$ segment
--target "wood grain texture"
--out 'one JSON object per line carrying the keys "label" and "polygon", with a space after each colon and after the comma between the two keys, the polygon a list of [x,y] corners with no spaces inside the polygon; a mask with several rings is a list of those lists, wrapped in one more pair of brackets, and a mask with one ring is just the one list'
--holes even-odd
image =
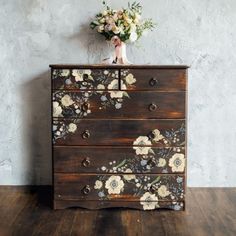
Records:
{"label": "wood grain texture", "polygon": [[[188,188],[186,198],[187,202],[186,211],[177,211],[159,210],[148,212],[137,210],[118,208],[99,210],[88,210],[81,208],[75,208],[53,211],[48,203],[51,199],[51,186],[39,186],[33,190],[30,187],[0,186],[0,209],[1,213],[0,228],[0,235],[4,236],[17,235],[15,236],[34,235],[55,235],[59,236],[82,235],[126,235],[131,236],[135,235],[142,236],[170,235],[199,236],[207,236],[211,235],[224,236],[236,236],[236,188]],[[66,206],[61,202],[57,202],[58,206]],[[51,222],[45,224],[46,220]],[[117,206],[121,205],[118,201]]]}

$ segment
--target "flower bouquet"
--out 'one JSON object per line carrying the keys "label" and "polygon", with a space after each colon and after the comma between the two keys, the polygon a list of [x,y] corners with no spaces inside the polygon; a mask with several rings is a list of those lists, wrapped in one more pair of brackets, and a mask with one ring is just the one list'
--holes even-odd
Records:
{"label": "flower bouquet", "polygon": [[135,2],[131,4],[128,2],[128,8],[123,8],[119,10],[115,10],[111,8],[107,5],[105,1],[103,1],[104,9],[101,13],[97,14],[95,20],[90,23],[90,27],[97,30],[97,32],[104,36],[106,40],[111,42],[115,47],[115,51],[114,55],[110,58],[106,59],[105,63],[126,64],[130,64],[126,56],[126,43],[132,43],[136,41],[144,34],[149,30],[153,30],[155,25],[151,19],[146,19],[142,20],[141,17],[142,11],[142,7],[139,3]]}

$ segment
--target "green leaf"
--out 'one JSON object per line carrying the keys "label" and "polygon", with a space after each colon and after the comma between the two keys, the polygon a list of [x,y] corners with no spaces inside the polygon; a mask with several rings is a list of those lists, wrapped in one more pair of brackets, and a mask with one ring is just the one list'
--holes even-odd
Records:
{"label": "green leaf", "polygon": [[152,154],[156,155],[154,154],[156,153],[152,150],[154,149],[149,149],[149,153]]}
{"label": "green leaf", "polygon": [[126,97],[130,98],[129,94],[127,92],[123,92],[123,96]]}
{"label": "green leaf", "polygon": [[158,182],[159,182],[160,178],[160,176],[158,176],[154,181],[149,184],[152,185]]}
{"label": "green leaf", "polygon": [[126,163],[126,159],[123,160],[123,161],[116,166],[116,168],[120,168],[121,167]]}

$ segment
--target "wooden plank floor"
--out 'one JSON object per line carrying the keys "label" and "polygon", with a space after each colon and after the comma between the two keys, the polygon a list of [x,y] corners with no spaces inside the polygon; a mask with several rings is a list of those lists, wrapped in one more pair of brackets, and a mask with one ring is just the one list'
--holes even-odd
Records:
{"label": "wooden plank floor", "polygon": [[16,235],[21,236],[41,235],[45,236],[56,235],[107,236],[117,235],[121,236],[125,235],[130,236],[142,235],[146,236],[159,235],[171,235],[204,236],[221,235],[225,236],[229,235],[236,236],[236,188],[188,188],[187,193],[187,208],[185,212],[161,211],[145,211],[121,209],[110,209],[95,211],[82,209],[52,210],[49,203],[50,195],[50,187],[8,187],[0,186],[0,236]]}

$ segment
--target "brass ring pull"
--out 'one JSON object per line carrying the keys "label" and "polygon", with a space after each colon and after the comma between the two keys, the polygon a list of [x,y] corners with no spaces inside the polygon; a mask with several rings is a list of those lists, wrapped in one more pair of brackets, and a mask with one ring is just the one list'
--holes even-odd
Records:
{"label": "brass ring pull", "polygon": [[90,106],[90,104],[88,103],[84,103],[82,106],[82,111],[86,112],[89,108]]}
{"label": "brass ring pull", "polygon": [[90,160],[87,156],[82,162],[83,167],[89,167],[90,165]]}
{"label": "brass ring pull", "polygon": [[153,103],[149,105],[149,110],[151,111],[155,111],[157,109],[157,105]]}
{"label": "brass ring pull", "polygon": [[82,138],[84,139],[88,139],[90,137],[90,133],[89,130],[85,130],[82,134]]}
{"label": "brass ring pull", "polygon": [[88,195],[90,193],[91,189],[89,185],[86,185],[82,190],[83,194]]}
{"label": "brass ring pull", "polygon": [[149,82],[149,85],[153,87],[158,84],[158,80],[155,78],[151,78]]}

